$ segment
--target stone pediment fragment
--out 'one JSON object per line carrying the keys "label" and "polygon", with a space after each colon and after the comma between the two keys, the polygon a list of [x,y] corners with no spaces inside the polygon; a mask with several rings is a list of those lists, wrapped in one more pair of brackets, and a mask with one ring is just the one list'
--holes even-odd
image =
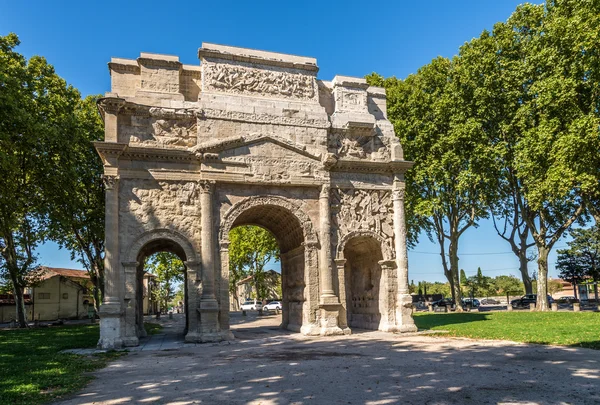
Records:
{"label": "stone pediment fragment", "polygon": [[189,149],[189,150],[197,155],[218,153],[222,156],[231,156],[242,151],[250,151],[252,146],[260,144],[261,153],[266,157],[272,157],[276,155],[280,157],[286,156],[291,158],[295,155],[301,158],[317,161],[321,161],[321,156],[308,152],[305,146],[284,138],[268,135],[254,134],[252,135],[232,137],[203,143]]}

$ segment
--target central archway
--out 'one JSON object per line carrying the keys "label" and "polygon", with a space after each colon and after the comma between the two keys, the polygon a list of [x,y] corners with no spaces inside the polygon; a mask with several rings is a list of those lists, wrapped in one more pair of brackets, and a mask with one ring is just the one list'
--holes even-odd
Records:
{"label": "central archway", "polygon": [[222,220],[219,235],[221,247],[221,258],[222,274],[228,275],[223,283],[228,283],[229,270],[228,265],[228,259],[229,231],[235,227],[245,225],[255,225],[266,229],[272,233],[276,239],[280,248],[282,283],[282,322],[281,327],[293,331],[308,334],[317,334],[316,321],[316,314],[318,307],[317,256],[318,240],[310,219],[306,213],[297,205],[285,198],[274,196],[254,196],[245,199],[235,204],[227,211]]}

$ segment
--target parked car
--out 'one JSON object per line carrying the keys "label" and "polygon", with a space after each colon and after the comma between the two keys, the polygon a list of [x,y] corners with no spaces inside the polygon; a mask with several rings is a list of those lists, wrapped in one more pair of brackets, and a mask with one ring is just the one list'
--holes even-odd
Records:
{"label": "parked car", "polygon": [[463,307],[467,306],[467,307],[469,306],[473,308],[477,308],[481,305],[479,300],[475,298],[474,299],[468,298],[464,298],[462,302],[463,302]]}
{"label": "parked car", "polygon": [[249,301],[245,301],[241,306],[241,310],[258,310],[262,309],[262,303],[258,302],[255,302],[251,300],[247,300]]}
{"label": "parked car", "polygon": [[485,298],[481,300],[481,305],[497,305],[501,303],[501,302],[495,299],[491,298]]}
{"label": "parked car", "polygon": [[271,301],[264,306],[263,309],[269,311],[281,310],[282,308],[282,303],[279,301]]}
{"label": "parked car", "polygon": [[[521,308],[529,308],[529,307],[531,303],[536,304],[537,300],[537,294],[527,294],[522,297],[511,301],[511,306],[516,309]],[[551,305],[554,301],[552,297],[548,295],[547,297],[549,305],[550,303]]]}
{"label": "parked car", "polygon": [[575,302],[577,302],[576,298],[573,296],[565,296],[558,298],[558,300],[557,301],[562,304],[569,304]]}
{"label": "parked car", "polygon": [[453,308],[455,305],[455,303],[453,299],[451,298],[444,298],[442,299],[437,301],[433,301],[432,304],[432,305],[434,309],[438,307],[448,307]]}

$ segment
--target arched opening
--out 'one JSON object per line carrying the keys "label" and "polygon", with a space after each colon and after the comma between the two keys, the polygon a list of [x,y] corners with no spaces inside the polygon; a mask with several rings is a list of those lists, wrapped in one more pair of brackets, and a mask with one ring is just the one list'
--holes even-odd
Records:
{"label": "arched opening", "polygon": [[380,242],[369,236],[357,236],[347,241],[344,248],[343,253],[346,260],[345,268],[346,301],[347,309],[348,325],[352,328],[379,330],[382,319],[382,311],[380,299],[382,291],[382,270],[379,263],[383,258]]}
{"label": "arched opening", "polygon": [[303,311],[305,303],[305,256],[304,231],[302,225],[296,215],[286,208],[278,205],[269,204],[253,205],[243,211],[234,219],[229,231],[237,227],[249,225],[257,226],[265,229],[273,235],[279,245],[281,272],[281,327],[287,329],[298,332],[303,324]]}
{"label": "arched opening", "polygon": [[146,336],[144,325],[144,317],[149,315],[160,316],[167,315],[171,299],[161,303],[157,295],[153,293],[152,288],[160,288],[161,275],[150,272],[149,266],[160,266],[166,263],[156,263],[156,260],[167,261],[166,265],[177,266],[175,272],[180,273],[180,277],[172,277],[171,283],[173,288],[177,288],[178,280],[182,282],[183,296],[181,313],[177,314],[177,310],[173,310],[175,322],[175,327],[172,333],[181,334],[181,339],[187,333],[189,325],[188,284],[186,262],[188,258],[184,249],[181,245],[171,239],[159,238],[150,241],[143,245],[139,251],[136,262],[137,266],[135,270],[135,325],[138,337]]}

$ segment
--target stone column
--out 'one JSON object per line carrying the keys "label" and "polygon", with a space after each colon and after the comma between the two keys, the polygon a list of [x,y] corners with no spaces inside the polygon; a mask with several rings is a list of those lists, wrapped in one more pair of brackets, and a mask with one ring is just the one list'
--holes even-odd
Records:
{"label": "stone column", "polygon": [[230,330],[230,319],[229,312],[230,306],[229,281],[229,240],[219,242],[220,252],[220,256],[219,261],[221,269],[220,278],[220,298],[219,305],[222,309],[219,313],[219,324],[222,336],[228,340],[235,338]]}
{"label": "stone column", "polygon": [[379,330],[386,331],[395,331],[398,329],[396,323],[396,304],[398,287],[397,274],[397,263],[393,260],[382,260],[378,262],[381,268],[381,277],[379,299],[379,305],[381,316]]}
{"label": "stone column", "polygon": [[321,289],[320,304],[320,316],[321,325],[320,335],[336,335],[343,334],[342,330],[339,326],[339,318],[341,309],[340,302],[333,289],[333,278],[331,262],[331,238],[330,234],[331,230],[330,219],[331,214],[330,207],[330,185],[325,183],[322,187],[319,198],[320,224],[320,233],[321,243],[319,255],[319,268]]}
{"label": "stone column", "polygon": [[335,261],[337,269],[339,284],[339,296],[340,300],[341,308],[339,315],[339,326],[345,334],[351,334],[351,330],[348,324],[348,316],[347,311],[348,311],[346,295],[346,286],[345,269],[346,259],[336,259]]}
{"label": "stone column", "polygon": [[187,300],[186,304],[187,306],[186,311],[188,318],[188,330],[184,340],[187,342],[195,342],[199,341],[199,336],[198,332],[199,326],[198,319],[199,311],[198,313],[199,289],[200,278],[198,276],[200,269],[200,261],[188,260],[185,263],[186,268],[187,286]]}
{"label": "stone column", "polygon": [[319,258],[320,283],[321,285],[321,304],[337,304],[339,302],[333,290],[333,279],[331,265],[331,256],[330,215],[330,188],[328,184],[323,184],[319,197],[320,217],[320,228],[321,246]]}
{"label": "stone column", "polygon": [[393,221],[394,225],[394,234],[396,261],[398,276],[398,291],[396,306],[396,325],[399,332],[413,332],[418,330],[412,317],[412,298],[409,293],[408,276],[408,260],[407,255],[405,211],[404,204],[405,186],[403,181],[395,179],[392,194],[394,213]]}
{"label": "stone column", "polygon": [[124,262],[122,264],[124,271],[124,298],[123,302],[124,322],[124,333],[122,338],[124,346],[137,346],[139,343],[139,336],[143,336],[146,334],[140,335],[138,328],[138,324],[141,320],[143,329],[143,306],[139,309],[142,313],[138,313],[137,288],[142,286],[137,285],[138,281],[137,272],[139,266],[139,262]]}
{"label": "stone column", "polygon": [[113,349],[123,347],[123,327],[124,329],[122,301],[123,293],[123,283],[119,258],[119,230],[118,226],[119,204],[118,194],[119,190],[119,175],[104,175],[103,180],[105,188],[105,257],[104,261],[105,273],[105,288],[103,302],[99,310],[100,320],[100,339],[97,345],[104,349]]}
{"label": "stone column", "polygon": [[215,185],[215,181],[200,181],[201,196],[200,200],[201,208],[201,254],[202,276],[202,293],[200,299],[198,310],[200,314],[200,319],[198,340],[202,342],[216,341],[220,340],[219,335],[218,314],[219,306],[215,294],[215,269],[214,265],[215,239],[214,235],[215,229],[213,215],[213,204]]}

